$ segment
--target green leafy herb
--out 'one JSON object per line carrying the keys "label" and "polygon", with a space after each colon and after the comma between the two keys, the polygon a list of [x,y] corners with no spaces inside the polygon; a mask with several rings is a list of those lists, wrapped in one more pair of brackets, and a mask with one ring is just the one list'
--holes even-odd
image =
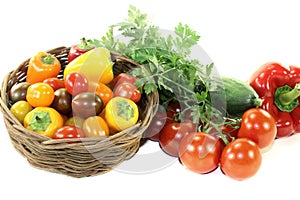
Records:
{"label": "green leafy herb", "polygon": [[[108,32],[103,36],[99,42],[99,46],[103,46],[109,49],[125,55],[148,68],[137,68],[132,71],[132,75],[138,77],[136,85],[141,88],[143,87],[146,94],[152,93],[155,89],[159,91],[160,101],[163,106],[167,106],[169,102],[176,101],[184,108],[182,112],[190,111],[194,122],[202,121],[205,126],[199,128],[204,131],[211,127],[218,129],[217,122],[223,120],[223,116],[218,109],[214,108],[211,103],[209,94],[211,89],[217,87],[217,82],[212,72],[214,66],[213,63],[206,65],[201,64],[199,60],[191,59],[191,48],[198,43],[200,36],[192,29],[188,25],[180,23],[174,28],[174,32],[164,37],[159,27],[152,24],[147,15],[143,13],[135,7],[131,5],[128,11],[128,18],[122,22],[112,25]],[[113,35],[116,30],[120,35],[119,39]]]}

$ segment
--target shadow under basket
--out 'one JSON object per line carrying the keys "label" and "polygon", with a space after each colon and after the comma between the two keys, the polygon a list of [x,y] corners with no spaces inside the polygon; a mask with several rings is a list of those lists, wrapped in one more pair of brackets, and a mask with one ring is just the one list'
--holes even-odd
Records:
{"label": "shadow under basket", "polygon": [[[140,108],[143,108],[139,120],[137,124],[129,128],[105,138],[84,138],[55,140],[26,129],[24,127],[9,110],[9,91],[13,85],[25,81],[29,59],[27,59],[16,69],[6,75],[2,83],[0,103],[4,118],[4,121],[12,143],[16,150],[22,154],[28,161],[31,165],[37,168],[73,177],[84,177],[93,176],[105,173],[113,169],[125,160],[130,159],[138,151],[143,134],[149,125],[153,117],[157,111],[159,100],[158,92],[156,91],[148,95],[143,95],[142,98]],[[123,72],[126,72],[136,67],[142,66],[119,53],[111,52],[111,58],[114,63],[113,71],[115,76]],[[62,68],[59,77],[62,77],[64,68],[68,63],[68,58],[69,47],[59,47],[54,49],[47,51],[57,57],[61,63]]]}

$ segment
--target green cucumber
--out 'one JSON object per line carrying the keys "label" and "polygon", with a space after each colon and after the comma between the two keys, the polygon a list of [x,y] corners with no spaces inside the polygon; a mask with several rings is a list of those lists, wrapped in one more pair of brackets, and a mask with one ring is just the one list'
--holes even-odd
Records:
{"label": "green cucumber", "polygon": [[230,77],[222,77],[216,92],[212,91],[211,97],[215,102],[222,101],[224,103],[219,103],[216,107],[228,117],[235,118],[241,118],[244,112],[249,109],[252,108],[261,106],[262,100],[258,96],[255,90],[248,84],[237,79]]}

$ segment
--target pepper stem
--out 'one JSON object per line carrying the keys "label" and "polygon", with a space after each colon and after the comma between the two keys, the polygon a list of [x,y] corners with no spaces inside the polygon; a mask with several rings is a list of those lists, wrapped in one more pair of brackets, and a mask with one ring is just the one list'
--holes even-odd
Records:
{"label": "pepper stem", "polygon": [[78,44],[78,48],[82,49],[83,50],[89,50],[93,48],[93,45],[84,38],[86,37],[84,37],[80,39],[81,42],[82,43]]}
{"label": "pepper stem", "polygon": [[34,114],[29,124],[33,131],[45,131],[47,128],[52,122],[51,123],[51,118],[49,113],[44,111],[40,111],[35,113]]}
{"label": "pepper stem", "polygon": [[41,58],[43,63],[51,65],[52,64],[54,64],[54,59],[51,54],[47,54],[46,56],[42,56]]}
{"label": "pepper stem", "polygon": [[300,83],[297,83],[294,88],[292,88],[286,85],[277,89],[275,93],[275,98],[274,102],[278,108],[282,111],[285,111],[290,112],[299,105],[298,97],[300,96]]}

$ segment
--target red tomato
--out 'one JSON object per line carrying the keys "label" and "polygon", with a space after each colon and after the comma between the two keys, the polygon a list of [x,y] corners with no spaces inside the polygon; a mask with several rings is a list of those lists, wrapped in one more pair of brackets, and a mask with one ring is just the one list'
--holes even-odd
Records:
{"label": "red tomato", "polygon": [[236,138],[238,133],[239,127],[240,126],[239,122],[232,119],[226,119],[225,124],[221,128],[221,129],[223,132],[231,137],[232,137]]}
{"label": "red tomato", "polygon": [[129,99],[130,99],[136,103],[141,99],[141,94],[139,90],[136,86],[132,84],[127,82],[123,82],[123,83],[118,84],[113,93],[115,95],[113,96],[118,96],[123,97]]}
{"label": "red tomato", "polygon": [[88,80],[87,79],[82,73],[78,72],[72,72],[68,74],[67,75],[65,79],[65,87],[69,93],[75,96],[80,93],[85,92],[87,92],[89,88],[88,84]]}
{"label": "red tomato", "polygon": [[177,120],[181,111],[181,107],[179,103],[175,102],[171,102],[171,104],[170,102],[166,109],[168,121],[173,122]]}
{"label": "red tomato", "polygon": [[168,121],[172,122],[177,121],[178,121],[180,113],[181,114],[183,115],[181,120],[186,121],[192,121],[192,117],[190,111],[191,110],[186,111],[185,113],[181,113],[182,110],[184,110],[178,102],[172,102],[167,106],[166,110],[168,118]]}
{"label": "red tomato", "polygon": [[212,127],[208,134],[210,134],[220,139],[224,146],[226,146],[226,144],[224,143],[230,142],[237,137],[237,135],[239,128],[239,122],[233,119],[226,119],[226,120],[223,125],[220,125],[219,127],[222,132],[223,135],[226,139],[228,141],[225,142],[222,137],[222,135],[215,129],[217,128]]}
{"label": "red tomato", "polygon": [[260,108],[251,108],[244,113],[242,117],[241,125],[237,136],[239,138],[247,138],[253,141],[258,144],[258,146],[262,149],[267,147],[271,145],[273,142],[276,136],[277,131],[275,119],[265,110]]}
{"label": "red tomato", "polygon": [[254,142],[246,138],[238,138],[227,145],[223,150],[221,157],[221,164],[220,166],[223,173],[228,176],[234,179],[239,180],[243,180],[251,177],[255,175],[259,169],[261,165],[262,160],[262,156],[258,145]]}
{"label": "red tomato", "polygon": [[125,73],[120,73],[119,75],[114,78],[110,84],[111,85],[114,87],[115,87],[119,84],[125,82],[130,83],[134,85],[135,85],[136,81],[136,78],[135,77]]}
{"label": "red tomato", "polygon": [[160,111],[159,110],[153,118],[149,126],[146,130],[144,134],[145,138],[148,138],[153,141],[159,141],[159,136],[161,131],[167,122],[167,117],[166,112]]}
{"label": "red tomato", "polygon": [[49,78],[44,80],[43,82],[46,83],[52,87],[55,92],[57,89],[64,88],[65,86],[64,81],[55,77],[51,78]]}
{"label": "red tomato", "polygon": [[64,126],[62,127],[56,131],[56,133],[51,137],[54,139],[62,139],[79,138],[83,138],[84,136],[83,130],[75,126]]}
{"label": "red tomato", "polygon": [[196,132],[196,127],[193,123],[189,122],[181,122],[183,123],[176,122],[172,122],[174,123],[169,123],[165,125],[163,129],[161,131],[159,137],[159,142],[160,146],[163,150],[163,151],[172,156],[177,157],[178,157],[179,144],[182,138],[186,135],[192,132]]}
{"label": "red tomato", "polygon": [[194,172],[203,174],[208,173],[214,170],[218,167],[223,145],[220,140],[206,133],[200,132],[194,132],[196,133],[191,133],[185,136],[181,141],[179,147],[179,157],[182,164],[188,169]]}

